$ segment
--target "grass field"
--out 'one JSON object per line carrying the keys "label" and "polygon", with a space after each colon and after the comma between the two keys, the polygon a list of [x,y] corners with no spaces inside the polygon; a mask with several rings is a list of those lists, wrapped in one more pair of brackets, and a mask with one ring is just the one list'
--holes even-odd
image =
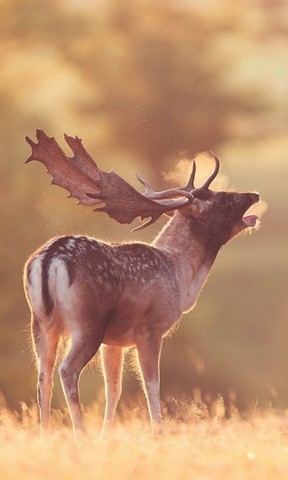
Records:
{"label": "grass field", "polygon": [[151,439],[148,422],[139,415],[139,411],[125,412],[122,421],[118,419],[113,435],[102,440],[99,439],[101,420],[96,407],[89,409],[86,413],[86,421],[88,429],[88,436],[75,441],[71,429],[67,424],[66,414],[54,410],[52,421],[52,433],[47,437],[40,440],[38,432],[37,408],[33,406],[29,409],[23,404],[21,414],[2,409],[0,416],[0,480],[69,479],[106,479],[113,480],[137,478],[142,479],[179,479],[216,480],[225,478],[231,480],[273,480],[288,479],[288,424],[286,414],[277,415],[270,407],[263,413],[258,412],[256,407],[245,420],[239,416],[236,408],[232,405],[229,419],[225,419],[225,412],[222,400],[220,396],[209,416],[205,408],[197,406],[194,402],[178,405],[186,422],[175,421],[166,416],[164,437]]}

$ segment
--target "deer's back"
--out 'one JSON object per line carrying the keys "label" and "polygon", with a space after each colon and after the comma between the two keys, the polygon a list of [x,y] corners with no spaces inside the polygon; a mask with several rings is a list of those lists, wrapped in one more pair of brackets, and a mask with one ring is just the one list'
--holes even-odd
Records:
{"label": "deer's back", "polygon": [[[142,329],[153,325],[164,333],[173,325],[180,315],[178,304],[179,289],[173,264],[165,253],[158,249],[142,243],[120,244],[107,244],[85,236],[63,236],[52,239],[31,256],[25,267],[25,281],[27,296],[31,309],[38,318],[44,318],[48,326],[57,323],[60,333],[70,335],[81,326],[95,328],[102,322],[105,326],[105,343],[120,343],[129,345],[135,343],[135,336]],[[166,319],[160,321],[160,317]]]}

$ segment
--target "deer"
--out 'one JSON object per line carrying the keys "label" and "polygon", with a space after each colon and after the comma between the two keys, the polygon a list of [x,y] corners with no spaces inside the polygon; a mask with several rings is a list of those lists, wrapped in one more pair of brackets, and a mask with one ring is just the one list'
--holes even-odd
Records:
{"label": "deer", "polygon": [[135,348],[144,391],[147,401],[152,433],[157,436],[164,430],[159,395],[160,376],[159,367],[163,339],[179,321],[183,314],[193,309],[221,247],[242,232],[256,227],[259,217],[247,212],[260,198],[258,193],[240,193],[236,191],[214,191],[209,188],[220,168],[220,161],[214,153],[209,154],[214,163],[214,171],[200,187],[195,187],[196,161],[192,161],[192,169],[187,185],[155,192],[148,182],[138,177],[146,191],[141,194],[111,169],[108,173],[100,169],[85,149],[80,138],[63,135],[74,156],[68,157],[55,140],[49,137],[41,130],[36,130],[37,143],[25,137],[33,152],[25,163],[35,160],[44,164],[52,179],[51,183],[63,188],[82,205],[95,207],[96,212],[104,212],[121,224],[131,224],[138,216],[144,221],[136,229],[147,227],[156,221],[164,213],[170,218],[151,244],[135,241],[127,243],[109,243],[84,235],[55,236],[33,253],[24,266],[24,289],[31,312],[31,334],[38,371],[37,392],[41,432],[49,432],[49,425],[54,371],[59,338],[70,338],[70,348],[58,369],[74,432],[86,432],[79,394],[79,381],[82,370],[100,349],[106,400],[102,433],[112,430],[117,405],[121,394],[124,352],[129,348]]}

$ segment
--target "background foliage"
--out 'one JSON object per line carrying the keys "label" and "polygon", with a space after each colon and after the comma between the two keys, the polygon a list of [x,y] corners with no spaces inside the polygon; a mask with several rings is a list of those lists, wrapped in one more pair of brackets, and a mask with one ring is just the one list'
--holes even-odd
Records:
{"label": "background foliage", "polygon": [[[72,0],[43,2],[39,0],[1,0],[0,27],[1,70],[0,83],[1,154],[0,337],[0,388],[8,404],[16,409],[19,400],[35,399],[36,376],[27,342],[29,315],[21,284],[22,269],[27,256],[52,235],[73,232],[84,232],[109,240],[137,239],[150,241],[162,225],[160,220],[156,226],[133,235],[128,226],[119,226],[104,216],[94,214],[88,209],[75,207],[62,190],[49,186],[49,180],[41,166],[33,163],[23,166],[30,150],[24,140],[25,134],[33,138],[36,127],[42,129],[62,142],[63,131],[83,138],[86,148],[104,169],[113,168],[134,185],[134,171],[145,177],[156,187],[164,187],[163,171],[170,171],[178,158],[191,158],[199,150],[214,149],[222,160],[222,170],[239,190],[258,190],[269,205],[260,231],[240,238],[224,248],[194,312],[185,316],[177,333],[165,342],[162,361],[162,397],[192,395],[195,388],[201,389],[204,398],[216,398],[218,393],[236,402],[240,409],[246,409],[254,403],[265,406],[272,400],[276,408],[287,407],[288,399],[287,259],[287,153],[288,147],[287,132],[288,70],[287,43],[288,5],[285,0],[190,1],[98,0]],[[102,378],[88,370],[82,378],[82,401],[89,404],[102,390]],[[129,370],[125,378],[125,393],[132,396],[138,387]],[[63,405],[64,400],[57,383],[54,405]]]}

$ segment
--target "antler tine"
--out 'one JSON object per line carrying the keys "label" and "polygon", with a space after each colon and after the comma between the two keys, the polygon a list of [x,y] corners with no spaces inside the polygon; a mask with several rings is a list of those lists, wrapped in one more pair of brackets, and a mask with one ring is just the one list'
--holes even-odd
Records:
{"label": "antler tine", "polygon": [[133,232],[141,230],[153,224],[159,217],[155,219],[156,218],[151,217],[150,219],[145,222],[142,223],[136,227],[131,230]]}
{"label": "antler tine", "polygon": [[183,190],[190,191],[195,189],[194,180],[195,180],[196,168],[196,163],[194,159],[193,162],[192,171],[190,177],[186,186],[181,189]]}
{"label": "antler tine", "polygon": [[193,159],[192,170],[190,177],[186,186],[162,191],[158,192],[153,191],[149,183],[144,180],[137,175],[136,176],[139,181],[144,185],[146,191],[145,191],[144,195],[148,198],[155,200],[156,199],[158,200],[172,198],[176,196],[183,196],[191,200],[194,198],[192,192],[195,188],[194,182],[195,178],[196,170],[196,163]]}
{"label": "antler tine", "polygon": [[137,179],[141,182],[144,186],[146,190],[144,193],[144,197],[154,200],[161,200],[173,198],[181,196],[181,197],[185,197],[191,200],[194,198],[192,194],[189,189],[187,189],[190,179],[186,187],[180,188],[170,189],[157,192],[154,191],[148,182],[147,182],[141,178],[136,174]]}
{"label": "antler tine", "polygon": [[155,193],[149,183],[140,177],[139,177],[137,173],[136,176],[138,180],[145,188],[144,196],[149,196]]}
{"label": "antler tine", "polygon": [[209,155],[214,158],[215,162],[215,166],[214,170],[212,174],[200,188],[204,190],[204,189],[208,189],[213,180],[215,179],[219,171],[220,166],[220,162],[217,156],[211,151],[210,150]]}

